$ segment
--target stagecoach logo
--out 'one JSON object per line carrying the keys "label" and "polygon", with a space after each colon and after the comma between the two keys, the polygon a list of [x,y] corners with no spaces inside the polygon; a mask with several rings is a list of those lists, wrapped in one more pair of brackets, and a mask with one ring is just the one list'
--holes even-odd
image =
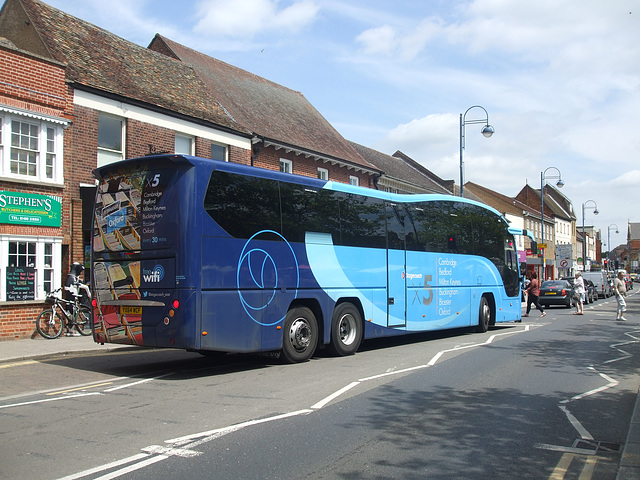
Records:
{"label": "stagecoach logo", "polygon": [[[271,306],[270,313],[278,312],[281,305],[288,305],[290,301],[296,298],[300,279],[299,267],[296,255],[290,243],[279,233],[269,230],[265,230],[257,233],[248,239],[240,255],[237,270],[237,282],[238,294],[244,310],[253,321],[264,326],[275,325],[283,320],[286,313],[286,308],[283,312],[267,319],[266,312],[279,291],[280,298],[276,305]],[[274,236],[279,238],[283,241],[274,241]]]}
{"label": "stagecoach logo", "polygon": [[157,265],[151,270],[147,269],[143,269],[142,273],[144,281],[148,283],[158,283],[163,280],[165,273],[163,265]]}

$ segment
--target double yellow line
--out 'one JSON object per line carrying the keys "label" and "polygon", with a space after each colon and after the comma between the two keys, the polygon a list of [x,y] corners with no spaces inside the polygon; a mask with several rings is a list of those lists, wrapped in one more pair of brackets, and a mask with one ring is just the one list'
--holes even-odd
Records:
{"label": "double yellow line", "polygon": [[54,392],[47,393],[46,395],[50,396],[51,395],[58,395],[81,390],[85,390],[113,384],[113,382],[106,382],[104,383],[96,384],[78,387]]}

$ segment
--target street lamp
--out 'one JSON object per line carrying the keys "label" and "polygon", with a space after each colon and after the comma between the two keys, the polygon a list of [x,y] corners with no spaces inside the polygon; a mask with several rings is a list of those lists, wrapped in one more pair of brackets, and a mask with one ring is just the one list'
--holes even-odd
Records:
{"label": "street lamp", "polygon": [[[481,133],[487,138],[491,137],[496,130],[488,123],[488,113],[482,106],[476,105],[466,110],[464,114],[460,114],[460,196],[463,197],[463,188],[464,182],[463,175],[463,152],[465,148],[465,124],[484,124]],[[485,118],[476,120],[466,120],[466,115],[472,108],[479,108],[483,110],[485,114]]]}
{"label": "street lamp", "polygon": [[[544,229],[544,187],[546,179],[557,179],[556,185],[560,188],[564,187],[564,183],[561,178],[561,174],[558,168],[554,167],[549,167],[542,172],[541,173],[541,186],[540,190],[541,200],[541,242],[544,246],[545,242]],[[546,248],[542,247],[542,274],[541,281],[545,281],[545,252]],[[550,176],[545,176],[546,172],[551,169],[557,170],[557,175]]]}
{"label": "street lamp", "polygon": [[596,202],[593,200],[588,200],[582,204],[582,225],[583,247],[582,257],[583,259],[583,272],[586,271],[586,246],[585,225],[585,208],[589,202],[592,202],[594,210],[593,211],[594,215],[598,215],[599,213]]}
{"label": "street lamp", "polygon": [[616,232],[614,233],[618,234],[619,232],[619,228],[616,224],[612,224],[608,226],[608,252],[607,257],[608,263],[608,270],[610,269],[611,261],[610,255],[611,251],[610,233],[611,227],[615,227],[616,228]]}

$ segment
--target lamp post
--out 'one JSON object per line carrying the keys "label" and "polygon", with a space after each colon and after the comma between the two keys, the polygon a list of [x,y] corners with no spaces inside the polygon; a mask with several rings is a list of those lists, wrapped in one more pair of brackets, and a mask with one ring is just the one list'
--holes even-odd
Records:
{"label": "lamp post", "polygon": [[[463,197],[464,174],[463,152],[465,148],[465,125],[470,124],[484,124],[481,133],[487,138],[491,137],[496,130],[488,123],[488,114],[484,107],[476,105],[467,109],[464,114],[460,114],[460,196]],[[470,120],[466,120],[467,113],[474,108],[479,108],[483,110],[485,114],[485,119]]]}
{"label": "lamp post", "polygon": [[[540,190],[541,200],[541,243],[544,244],[545,242],[544,229],[544,187],[546,179],[557,179],[556,185],[560,188],[564,187],[564,183],[561,178],[561,174],[558,168],[554,167],[549,167],[541,172],[541,186]],[[545,275],[546,271],[545,264],[545,252],[546,248],[542,247],[542,276],[540,281],[542,282],[546,279]],[[557,170],[557,175],[553,175],[545,176],[546,172],[551,169]]]}
{"label": "lamp post", "polygon": [[582,204],[582,225],[583,247],[583,272],[586,271],[586,247],[585,224],[585,207],[592,201],[594,210],[593,211],[594,215],[598,215],[599,213],[596,202],[593,200],[588,200]]}
{"label": "lamp post", "polygon": [[611,251],[610,232],[612,226],[616,228],[616,232],[614,233],[618,234],[619,232],[619,228],[616,224],[612,224],[608,226],[608,255],[607,253],[608,266],[607,271],[610,267],[611,263],[610,255]]}

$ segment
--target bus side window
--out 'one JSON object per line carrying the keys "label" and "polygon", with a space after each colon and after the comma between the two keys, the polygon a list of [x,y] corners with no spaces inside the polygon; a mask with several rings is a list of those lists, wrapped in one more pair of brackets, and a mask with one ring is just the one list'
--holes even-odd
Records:
{"label": "bus side window", "polygon": [[333,244],[339,244],[340,238],[339,202],[332,191],[313,188],[291,183],[280,182],[280,188],[282,203],[282,235],[292,242],[305,242],[305,232],[313,232],[330,234]]}
{"label": "bus side window", "polygon": [[378,199],[349,194],[345,194],[340,204],[340,214],[341,244],[345,246],[352,246],[370,248],[386,248],[385,207],[384,202]]}
{"label": "bus side window", "polygon": [[204,200],[204,208],[214,221],[230,235],[236,238],[249,238],[256,233],[263,230],[281,231],[280,202],[278,183],[272,180],[218,171],[213,171]]}
{"label": "bus side window", "polygon": [[387,203],[387,249],[405,250],[405,232],[404,209],[401,205]]}

